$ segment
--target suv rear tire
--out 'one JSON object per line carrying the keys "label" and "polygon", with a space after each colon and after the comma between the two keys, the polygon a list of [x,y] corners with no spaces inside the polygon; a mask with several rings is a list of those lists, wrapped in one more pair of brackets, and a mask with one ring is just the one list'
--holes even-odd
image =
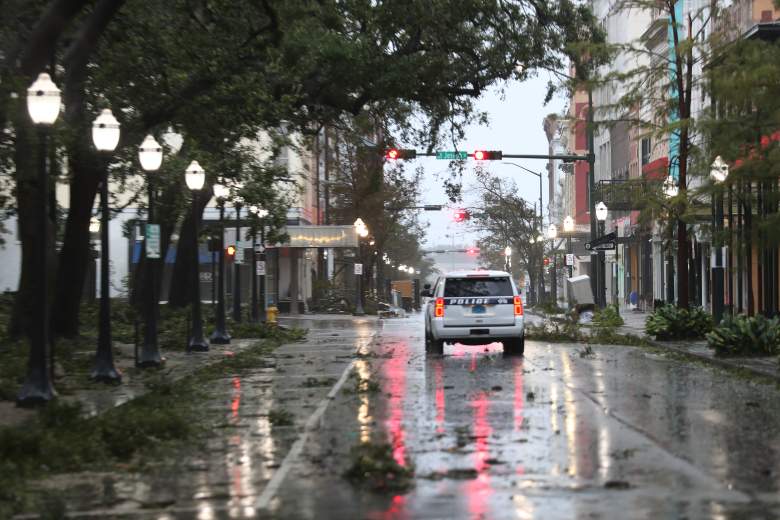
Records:
{"label": "suv rear tire", "polygon": [[427,352],[432,354],[443,355],[444,341],[434,339],[431,335],[426,334],[426,339],[425,343],[426,351]]}
{"label": "suv rear tire", "polygon": [[505,341],[503,344],[503,349],[505,354],[512,355],[524,355],[524,335],[518,338]]}

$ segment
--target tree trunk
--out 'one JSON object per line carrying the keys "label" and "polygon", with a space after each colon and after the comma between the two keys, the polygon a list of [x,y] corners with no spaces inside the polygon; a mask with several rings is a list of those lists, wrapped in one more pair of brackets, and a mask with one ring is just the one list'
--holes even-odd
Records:
{"label": "tree trunk", "polygon": [[[191,271],[193,264],[192,236],[194,232],[194,224],[191,210],[186,212],[179,235],[169,294],[168,303],[172,308],[182,308],[190,304],[193,293],[191,285]],[[202,212],[212,195],[210,187],[206,187],[198,193],[195,202],[198,206],[198,219],[202,219]]]}
{"label": "tree trunk", "polygon": [[[42,200],[36,177],[37,151],[37,139],[32,125],[28,117],[25,104],[21,101],[14,106],[15,123],[14,127],[16,140],[14,157],[16,180],[16,191],[18,227],[22,248],[21,270],[18,290],[8,330],[9,335],[15,338],[23,334],[31,336],[34,327],[40,326],[34,313],[36,299],[39,292],[39,285],[35,275],[36,258],[43,253],[44,244],[48,246],[46,252],[48,265],[53,269],[54,259],[53,241],[55,227],[54,222],[55,211],[50,207],[50,200]],[[42,216],[41,208],[47,208],[46,217],[51,221],[48,227],[50,235],[47,241],[38,235],[39,221]],[[52,171],[52,164],[48,164],[48,172]],[[25,100],[24,96],[20,94],[18,100]],[[53,177],[49,174],[49,183]]]}

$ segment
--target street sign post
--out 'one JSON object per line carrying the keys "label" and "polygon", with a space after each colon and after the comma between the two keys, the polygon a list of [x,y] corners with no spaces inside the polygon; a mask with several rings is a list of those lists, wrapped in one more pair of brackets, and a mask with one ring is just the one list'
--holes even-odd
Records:
{"label": "street sign post", "polygon": [[606,234],[592,241],[585,243],[585,249],[595,251],[608,250],[612,250],[616,249],[617,236],[615,232],[611,232],[613,233]]}
{"label": "street sign post", "polygon": [[566,261],[566,266],[574,266],[574,254],[566,254],[566,258],[565,263]]}
{"label": "street sign post", "polygon": [[261,276],[265,276],[266,274],[266,262],[264,261],[257,261],[256,264],[256,275]]}
{"label": "street sign post", "polygon": [[244,262],[244,248],[239,244],[236,248],[234,259],[234,264],[239,265],[243,264]]}
{"label": "street sign post", "polygon": [[146,227],[145,241],[146,253],[147,258],[152,259],[158,259],[161,257],[160,236],[160,224],[147,224]]}
{"label": "street sign post", "polygon": [[363,267],[362,263],[355,263],[354,266],[354,274],[357,275],[362,275],[363,273]]}

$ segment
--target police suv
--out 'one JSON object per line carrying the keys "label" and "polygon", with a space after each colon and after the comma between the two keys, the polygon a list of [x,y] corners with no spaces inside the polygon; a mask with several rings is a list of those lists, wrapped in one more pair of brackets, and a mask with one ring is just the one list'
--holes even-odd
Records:
{"label": "police suv", "polygon": [[433,287],[427,286],[421,295],[429,297],[425,313],[425,331],[426,351],[441,354],[445,343],[459,343],[471,345],[478,345],[499,342],[503,343],[504,352],[510,354],[524,354],[524,325],[523,306],[520,294],[512,279],[506,271],[452,271],[439,278]]}

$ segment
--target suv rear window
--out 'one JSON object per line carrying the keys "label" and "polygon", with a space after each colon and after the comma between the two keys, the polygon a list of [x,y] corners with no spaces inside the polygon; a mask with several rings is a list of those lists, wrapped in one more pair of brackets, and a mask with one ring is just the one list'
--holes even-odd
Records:
{"label": "suv rear window", "polygon": [[508,277],[480,277],[478,278],[447,278],[445,282],[444,293],[444,297],[477,297],[500,296],[513,296],[513,290],[510,281]]}

